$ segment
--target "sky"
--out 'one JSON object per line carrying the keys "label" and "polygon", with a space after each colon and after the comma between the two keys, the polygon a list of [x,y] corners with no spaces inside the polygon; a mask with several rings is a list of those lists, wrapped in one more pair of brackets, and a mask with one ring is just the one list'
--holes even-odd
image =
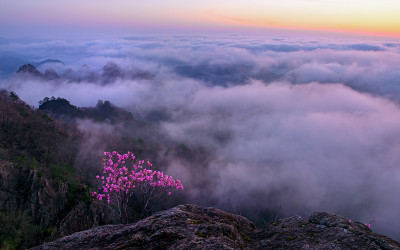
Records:
{"label": "sky", "polygon": [[46,0],[31,1],[27,0],[0,0],[0,34],[23,34],[27,32],[87,32],[117,32],[124,33],[146,31],[198,32],[237,31],[256,31],[261,32],[279,30],[303,30],[311,32],[327,31],[369,35],[391,36],[400,37],[400,20],[397,15],[400,11],[400,2],[396,0],[282,0],[278,1],[268,0],[221,0],[215,1],[193,0],[189,1],[173,0],[150,0],[146,1],[128,0],[118,0],[114,1],[102,0],[60,0],[56,1]]}

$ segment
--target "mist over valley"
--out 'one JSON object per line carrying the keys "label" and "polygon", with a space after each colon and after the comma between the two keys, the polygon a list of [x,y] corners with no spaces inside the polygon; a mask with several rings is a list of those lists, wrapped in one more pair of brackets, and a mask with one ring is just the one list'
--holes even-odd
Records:
{"label": "mist over valley", "polygon": [[[87,158],[84,162],[92,161],[91,171],[103,152],[109,150],[113,137],[132,137],[154,147],[146,157],[153,157],[163,170],[182,181],[186,189],[179,197],[180,201],[215,207],[238,212],[257,222],[296,214],[307,216],[315,211],[325,211],[373,225],[373,230],[399,240],[400,230],[400,200],[397,193],[400,188],[400,105],[400,44],[389,40],[374,40],[318,38],[314,39],[290,36],[206,36],[182,35],[178,36],[136,36],[107,39],[26,40],[22,43],[11,39],[2,40],[0,50],[0,87],[16,93],[20,99],[35,109],[52,97],[67,100],[68,111],[46,109],[49,117],[72,123],[87,139],[78,141],[74,168],[85,167],[79,160]],[[119,149],[130,148],[126,144]]]}

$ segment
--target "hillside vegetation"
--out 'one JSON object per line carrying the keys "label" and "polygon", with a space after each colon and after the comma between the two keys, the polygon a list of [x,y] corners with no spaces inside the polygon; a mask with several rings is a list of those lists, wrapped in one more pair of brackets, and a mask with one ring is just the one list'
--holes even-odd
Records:
{"label": "hillside vegetation", "polygon": [[[25,248],[78,231],[105,224],[117,223],[104,206],[92,199],[91,194],[95,177],[101,170],[102,153],[108,150],[133,151],[139,157],[146,159],[155,157],[155,149],[144,143],[143,139],[131,137],[118,133],[107,132],[100,129],[87,131],[79,128],[73,120],[77,118],[87,119],[93,122],[102,122],[115,123],[134,122],[133,116],[128,112],[115,106],[108,102],[99,102],[96,107],[84,108],[78,108],[69,104],[67,100],[60,98],[49,99],[41,104],[41,108],[37,109],[26,104],[15,93],[0,90],[0,226],[0,247],[14,249]],[[69,116],[63,121],[56,118]],[[88,144],[89,140],[94,140],[92,145]]]}

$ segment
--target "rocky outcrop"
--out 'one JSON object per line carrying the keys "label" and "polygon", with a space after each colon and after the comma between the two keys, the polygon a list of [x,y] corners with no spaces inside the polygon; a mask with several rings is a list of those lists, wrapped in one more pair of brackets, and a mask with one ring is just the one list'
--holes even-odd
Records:
{"label": "rocky outcrop", "polygon": [[248,233],[253,231],[255,227],[252,222],[243,217],[227,213],[221,210],[213,208],[205,208],[194,205],[181,205],[166,211],[161,212],[131,225],[113,225],[103,226],[93,229],[76,233],[53,242],[44,244],[33,249],[88,249],[92,248],[113,249],[138,248],[155,249],[168,249],[166,248],[181,249],[195,248],[214,249],[222,248],[229,249],[246,248],[249,237]]}
{"label": "rocky outcrop", "polygon": [[32,249],[400,249],[400,243],[389,238],[372,232],[368,227],[360,223],[350,223],[341,216],[319,212],[313,213],[309,219],[305,220],[299,216],[295,216],[277,221],[262,228],[256,228],[253,223],[241,216],[232,214],[213,208],[205,208],[194,205],[181,205],[153,215],[134,224],[126,225],[110,225],[98,227],[90,230],[79,232],[52,242],[43,244]]}

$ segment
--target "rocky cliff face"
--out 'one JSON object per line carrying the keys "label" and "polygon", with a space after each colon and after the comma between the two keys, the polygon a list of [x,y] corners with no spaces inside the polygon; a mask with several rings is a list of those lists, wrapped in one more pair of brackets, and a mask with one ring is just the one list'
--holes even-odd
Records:
{"label": "rocky cliff face", "polygon": [[27,210],[31,211],[31,214],[34,219],[39,222],[40,227],[45,228],[50,224],[65,207],[66,200],[65,195],[69,187],[63,183],[58,183],[53,180],[41,177],[37,170],[29,169],[16,166],[9,162],[0,160],[0,211]]}
{"label": "rocky cliff face", "polygon": [[231,214],[215,208],[206,208],[194,205],[181,205],[153,215],[134,224],[126,225],[110,225],[98,227],[90,230],[79,232],[52,242],[44,244],[32,249],[400,249],[400,243],[389,238],[372,232],[368,227],[360,223],[350,223],[343,217],[320,212],[313,213],[308,220],[295,216],[277,221],[262,228],[256,228],[253,223],[241,216]]}
{"label": "rocky cliff face", "polygon": [[67,183],[53,178],[49,178],[46,173],[42,174],[41,170],[18,166],[8,161],[0,160],[0,212],[9,213],[15,211],[28,211],[34,222],[37,225],[43,230],[54,228],[57,231],[49,233],[54,235],[50,238],[64,236],[82,230],[88,229],[110,221],[105,218],[106,216],[103,206],[97,202],[91,199],[87,201],[81,201],[70,209],[69,198],[68,196],[71,189]]}

